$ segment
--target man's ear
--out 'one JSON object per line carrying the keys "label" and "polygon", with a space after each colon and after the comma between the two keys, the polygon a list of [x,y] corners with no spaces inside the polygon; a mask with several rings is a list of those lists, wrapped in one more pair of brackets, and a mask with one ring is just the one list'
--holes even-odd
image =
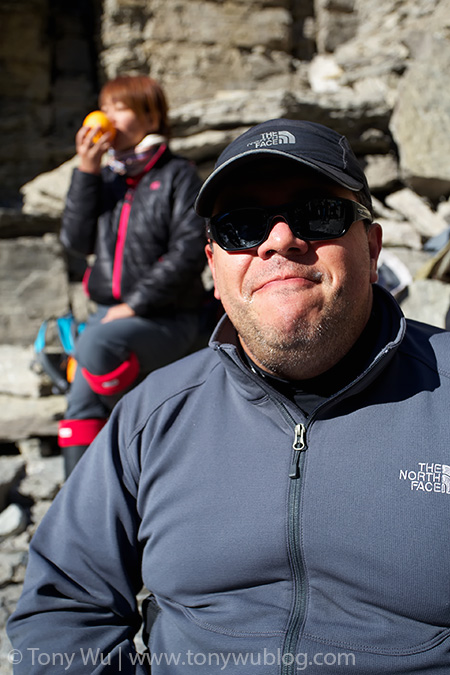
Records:
{"label": "man's ear", "polygon": [[221,300],[217,286],[216,279],[216,274],[214,254],[214,245],[212,241],[209,241],[205,247],[205,251],[210,271],[213,278],[214,284],[214,296],[217,300]]}
{"label": "man's ear", "polygon": [[375,222],[370,225],[368,232],[368,238],[370,257],[371,264],[370,275],[370,282],[375,283],[378,279],[377,265],[382,246],[382,229],[381,225]]}

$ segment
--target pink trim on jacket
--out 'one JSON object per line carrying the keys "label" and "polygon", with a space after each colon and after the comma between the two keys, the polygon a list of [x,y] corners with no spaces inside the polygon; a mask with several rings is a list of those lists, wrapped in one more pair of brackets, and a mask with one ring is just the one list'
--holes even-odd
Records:
{"label": "pink trim on jacket", "polygon": [[112,295],[117,300],[121,300],[121,284],[123,265],[123,253],[131,208],[131,204],[134,196],[133,192],[130,188],[125,195],[125,201],[122,207],[119,224],[115,250],[113,267],[112,284]]}
{"label": "pink trim on jacket", "polygon": [[90,297],[89,289],[88,284],[89,286],[89,280],[92,269],[91,267],[87,267],[83,275],[82,282],[82,287],[87,297]]}
{"label": "pink trim on jacket", "polygon": [[143,172],[138,176],[125,179],[129,186],[121,212],[114,256],[112,283],[112,295],[117,300],[121,300],[121,286],[123,266],[123,255],[132,203],[134,196],[134,191],[142,177],[153,167],[167,148],[167,144],[162,144],[155,153],[146,166]]}

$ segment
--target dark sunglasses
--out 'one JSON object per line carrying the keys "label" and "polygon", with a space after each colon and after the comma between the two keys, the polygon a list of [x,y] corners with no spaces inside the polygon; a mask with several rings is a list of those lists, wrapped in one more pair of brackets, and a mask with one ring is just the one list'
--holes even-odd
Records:
{"label": "dark sunglasses", "polygon": [[316,198],[310,200],[294,202],[286,205],[265,208],[261,207],[245,207],[212,216],[208,222],[208,235],[223,249],[227,251],[236,251],[248,249],[258,246],[267,239],[272,228],[276,217],[281,217],[286,220],[294,236],[300,239],[310,241],[330,240],[341,237],[347,232],[352,224],[359,220],[367,220],[372,222],[371,212],[361,204],[351,200],[339,198]]}

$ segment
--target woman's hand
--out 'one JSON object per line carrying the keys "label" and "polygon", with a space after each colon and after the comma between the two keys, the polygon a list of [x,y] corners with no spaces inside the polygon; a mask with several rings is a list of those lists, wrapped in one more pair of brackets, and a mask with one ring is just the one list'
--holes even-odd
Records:
{"label": "woman's hand", "polygon": [[80,159],[79,170],[87,173],[96,174],[100,174],[102,157],[107,150],[111,147],[111,136],[109,132],[103,133],[97,142],[94,143],[93,139],[97,133],[101,132],[101,127],[99,126],[92,128],[86,126],[82,126],[77,133],[75,139],[77,153]]}
{"label": "woman's hand", "polygon": [[105,316],[101,321],[101,323],[107,323],[114,320],[132,317],[135,316],[135,312],[129,305],[125,303],[120,303],[122,304],[115,305],[109,308]]}

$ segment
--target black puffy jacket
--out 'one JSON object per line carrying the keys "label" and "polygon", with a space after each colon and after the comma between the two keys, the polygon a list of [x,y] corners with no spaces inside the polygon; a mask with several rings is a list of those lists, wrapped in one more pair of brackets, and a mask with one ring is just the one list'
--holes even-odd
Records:
{"label": "black puffy jacket", "polygon": [[194,213],[193,204],[201,183],[195,170],[188,160],[175,155],[165,146],[161,146],[143,176],[136,180],[115,174],[108,168],[103,168],[100,176],[75,170],[67,197],[62,223],[61,240],[66,249],[86,255],[95,254],[95,260],[85,278],[89,296],[97,303],[108,305],[125,302],[140,316],[162,314],[179,309],[194,309],[198,306],[202,291],[201,274],[206,262],[204,251],[205,240],[204,221]]}

